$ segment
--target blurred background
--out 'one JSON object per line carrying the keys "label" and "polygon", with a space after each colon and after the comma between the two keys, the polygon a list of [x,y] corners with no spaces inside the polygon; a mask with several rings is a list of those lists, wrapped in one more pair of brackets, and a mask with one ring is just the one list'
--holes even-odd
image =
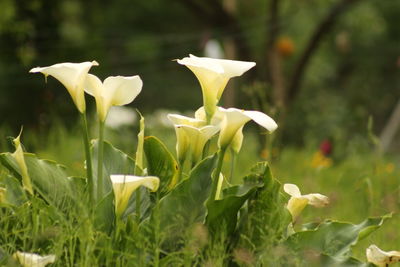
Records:
{"label": "blurred background", "polygon": [[[312,144],[317,146],[322,140],[331,140],[336,147],[371,143],[371,133],[390,142],[383,150],[396,151],[395,135],[399,119],[394,116],[397,102],[400,98],[400,28],[398,19],[400,15],[400,2],[375,0],[174,0],[168,1],[158,0],[136,1],[131,0],[97,1],[61,0],[57,1],[39,0],[24,1],[0,0],[0,98],[1,130],[15,136],[20,126],[37,131],[46,131],[57,121],[68,127],[76,123],[78,115],[66,90],[52,77],[45,83],[42,75],[27,73],[33,67],[50,65],[62,62],[98,61],[101,65],[90,70],[102,79],[112,75],[140,75],[145,83],[142,93],[130,106],[146,114],[162,109],[184,111],[197,109],[201,104],[201,91],[197,81],[189,70],[173,61],[191,53],[198,56],[210,56],[257,62],[257,66],[239,78],[231,80],[221,104],[226,107],[262,110],[276,119],[280,127],[275,139],[277,144],[294,145]],[[94,103],[89,99],[90,110],[94,111]]]}

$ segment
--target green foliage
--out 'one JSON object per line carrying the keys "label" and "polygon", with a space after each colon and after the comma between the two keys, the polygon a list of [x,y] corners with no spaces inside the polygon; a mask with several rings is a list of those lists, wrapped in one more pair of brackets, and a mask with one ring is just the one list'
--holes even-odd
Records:
{"label": "green foliage", "polygon": [[157,138],[153,136],[145,137],[144,146],[144,151],[147,159],[148,167],[148,174],[151,175],[156,176],[160,178],[160,198],[164,195],[173,188],[174,188],[179,178],[178,165],[174,158],[163,143]]}

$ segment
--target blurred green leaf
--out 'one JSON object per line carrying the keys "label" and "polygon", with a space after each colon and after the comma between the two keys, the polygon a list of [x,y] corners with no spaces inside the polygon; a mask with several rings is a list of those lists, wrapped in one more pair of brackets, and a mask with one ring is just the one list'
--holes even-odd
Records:
{"label": "blurred green leaf", "polygon": [[377,229],[383,224],[385,220],[391,217],[391,215],[385,215],[385,216],[374,218],[369,218],[359,224],[354,224],[335,221],[326,221],[315,227],[312,225],[308,225],[306,230],[298,232],[292,235],[287,239],[286,244],[296,251],[312,250],[318,253],[323,253],[343,260],[348,258],[351,253],[351,248],[357,244],[359,240],[364,238]]}
{"label": "blurred green leaf", "polygon": [[22,187],[20,182],[14,177],[10,175],[5,175],[2,177],[0,177],[0,184],[4,185],[7,191],[6,190],[5,199],[6,203],[15,206],[19,206],[26,202],[27,198],[25,193]]}
{"label": "blurred green leaf", "polygon": [[[241,218],[241,233],[247,237],[252,242],[251,246],[258,248],[260,248],[265,238],[277,241],[285,236],[287,227],[291,221],[290,215],[286,208],[287,198],[280,192],[281,186],[280,182],[273,177],[267,162],[260,162],[253,167],[250,174],[244,178],[244,183],[260,183],[263,185],[258,187],[253,195],[252,194],[248,201],[247,213],[243,211],[243,215]],[[272,239],[267,237],[272,235]],[[242,241],[246,242],[243,238]]]}
{"label": "blurred green leaf", "polygon": [[179,184],[163,198],[160,201],[157,208],[159,214],[153,213],[153,219],[159,219],[160,224],[160,228],[164,233],[168,233],[168,237],[175,242],[179,240],[176,239],[184,234],[186,228],[196,223],[203,223],[206,215],[206,208],[205,203],[209,196],[211,191],[212,180],[211,175],[216,163],[216,156],[206,158],[202,161],[193,169],[188,178]]}
{"label": "blurred green leaf", "polygon": [[160,187],[161,197],[169,191],[176,185],[178,177],[178,167],[177,163],[172,155],[168,150],[164,144],[157,138],[153,136],[145,137],[144,144],[144,151],[146,156],[147,162],[148,175],[155,176],[159,177],[160,181]]}
{"label": "blurred green leaf", "polygon": [[[35,154],[24,153],[26,163],[29,175],[30,175],[35,192],[36,191],[50,204],[61,209],[65,208],[72,203],[76,196],[74,191],[72,189],[71,183],[65,171],[65,168],[53,161],[38,159]],[[0,154],[0,161],[13,175],[19,179],[21,176],[19,167],[11,153]]]}
{"label": "blurred green leaf", "polygon": [[256,183],[250,183],[246,182],[242,185],[239,185],[224,189],[222,199],[216,200],[212,200],[207,203],[207,207],[208,211],[206,219],[206,223],[210,231],[215,232],[223,230],[225,232],[229,235],[235,230],[239,211],[248,198],[255,192],[257,188],[262,186],[262,184]]}

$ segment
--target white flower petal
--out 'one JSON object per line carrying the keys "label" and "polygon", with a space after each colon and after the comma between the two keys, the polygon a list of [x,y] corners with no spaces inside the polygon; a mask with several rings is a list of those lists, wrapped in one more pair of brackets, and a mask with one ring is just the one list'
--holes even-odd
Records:
{"label": "white flower petal", "polygon": [[127,77],[121,76],[112,76],[105,79],[104,82],[105,91],[104,94],[106,98],[110,99],[111,105],[115,106],[119,106],[128,104],[132,102],[137,96],[141,91],[143,83],[139,76],[134,76]]}
{"label": "white flower petal", "polygon": [[12,256],[17,259],[20,264],[25,267],[43,267],[47,265],[47,264],[54,263],[56,258],[56,256],[55,255],[51,255],[41,256],[37,254],[31,253],[27,253],[18,251]]}
{"label": "white flower petal", "polygon": [[298,185],[292,184],[284,184],[284,187],[283,188],[285,192],[291,196],[296,197],[300,197],[301,195],[301,193],[298,187],[296,186]]}
{"label": "white flower petal", "polygon": [[185,116],[177,114],[168,114],[167,116],[170,121],[175,125],[184,125],[196,127],[200,127],[205,125],[206,124],[204,120],[199,119],[195,118],[192,118]]}
{"label": "white flower petal", "polygon": [[267,115],[261,112],[257,111],[244,111],[243,113],[250,118],[255,122],[266,129],[271,132],[275,130],[278,127],[275,121]]}
{"label": "white flower petal", "polygon": [[48,75],[52,76],[61,82],[65,86],[72,98],[79,111],[82,113],[85,111],[84,88],[83,88],[86,77],[88,72],[92,66],[96,66],[99,64],[95,61],[90,62],[76,63],[61,63],[46,67],[37,67],[30,70],[31,73],[36,73],[41,72],[47,77]]}
{"label": "white flower petal", "polygon": [[326,196],[321,194],[315,193],[310,193],[312,194],[303,195],[303,197],[308,199],[308,204],[317,207],[324,207],[328,205],[329,203],[329,198]]}
{"label": "white flower petal", "polygon": [[139,186],[143,186],[148,188],[153,192],[158,190],[159,184],[159,177],[149,176],[144,177],[129,175],[112,175],[110,176],[113,188],[115,199],[115,206],[117,215],[122,215],[126,208],[129,200],[132,194]]}
{"label": "white flower petal", "polygon": [[292,197],[288,200],[287,208],[292,216],[293,221],[295,220],[307,204],[317,207],[323,207],[329,204],[329,198],[321,194],[313,193],[305,195],[301,195],[300,189],[296,185],[292,184],[284,184],[283,190]]}
{"label": "white flower petal", "polygon": [[249,62],[217,59],[202,57],[197,57],[193,55],[189,56],[177,61],[179,64],[187,66],[196,76],[201,86],[203,95],[203,104],[208,120],[212,117],[216,109],[216,107],[227,84],[229,80],[233,77],[242,75],[246,71],[255,66],[255,62]]}
{"label": "white flower petal", "polygon": [[380,249],[375,245],[370,245],[366,250],[366,254],[368,262],[370,262],[380,267],[387,266],[392,263],[400,262],[400,251],[391,251],[387,252]]}

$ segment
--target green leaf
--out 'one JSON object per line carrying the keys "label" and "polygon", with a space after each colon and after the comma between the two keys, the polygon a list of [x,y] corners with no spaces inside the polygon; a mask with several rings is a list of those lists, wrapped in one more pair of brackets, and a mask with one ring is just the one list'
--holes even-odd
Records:
{"label": "green leaf", "polygon": [[206,223],[210,231],[215,232],[223,230],[225,232],[229,235],[235,230],[239,211],[248,198],[255,192],[258,187],[263,186],[260,183],[246,182],[242,185],[234,186],[224,190],[223,193],[222,199],[218,200],[209,201],[207,204],[208,214],[207,212]]}
{"label": "green leaf", "polygon": [[19,206],[26,202],[27,198],[25,193],[22,187],[20,182],[14,177],[10,175],[5,175],[2,177],[0,177],[0,184],[4,185],[7,191],[6,190],[5,198],[6,204],[8,204],[14,206]]}
{"label": "green leaf", "polygon": [[383,224],[386,219],[391,217],[391,215],[385,215],[385,216],[374,218],[369,218],[358,224],[353,224],[344,222],[332,221],[326,221],[313,228],[295,233],[288,238],[286,242],[287,245],[296,251],[312,250],[321,253],[336,257],[341,257],[344,259],[350,255],[352,247],[358,243],[358,241],[364,238],[377,229]]}
{"label": "green leaf", "polygon": [[[259,249],[265,244],[264,240],[273,240],[277,241],[283,238],[286,232],[287,227],[291,220],[290,215],[285,206],[287,202],[287,197],[280,192],[281,186],[280,182],[273,178],[267,162],[260,162],[253,167],[250,174],[244,178],[245,183],[260,183],[263,185],[258,187],[248,200],[247,213],[243,212],[243,216],[241,216],[241,226],[240,233],[247,238],[241,238],[242,243],[241,246],[250,246]],[[251,240],[252,244],[248,244],[247,240]]]}
{"label": "green leaf", "polygon": [[169,191],[174,188],[177,182],[178,176],[178,167],[177,163],[172,155],[168,150],[164,144],[157,138],[153,136],[145,137],[144,144],[144,151],[146,156],[147,162],[148,175],[155,176],[159,177],[160,181],[160,185],[159,192],[161,193],[161,197]]}
{"label": "green leaf", "polygon": [[376,266],[370,263],[364,263],[352,257],[346,257],[346,258],[330,256],[325,254],[322,254],[318,257],[320,262],[319,266],[334,267],[372,267]]}
{"label": "green leaf", "polygon": [[188,178],[179,184],[163,198],[160,201],[157,208],[158,214],[153,213],[152,219],[155,220],[159,219],[160,228],[164,233],[168,233],[170,239],[175,241],[184,234],[184,229],[196,222],[203,223],[205,218],[206,212],[205,203],[209,196],[211,191],[212,180],[211,175],[216,163],[216,156],[206,158],[202,161],[193,169]]}
{"label": "green leaf", "polygon": [[[71,183],[65,171],[65,168],[53,161],[38,159],[35,154],[24,153],[26,163],[29,175],[31,179],[35,191],[39,193],[46,201],[48,203],[60,209],[64,208],[73,202],[75,198],[75,192],[72,190]],[[11,153],[2,153],[0,156],[0,161],[13,175],[19,179],[21,179],[21,175],[19,167]]]}
{"label": "green leaf", "polygon": [[[114,203],[114,197],[110,175],[115,174],[134,175],[135,171],[135,161],[130,157],[120,150],[114,147],[109,142],[104,142],[103,167],[104,195],[102,199],[100,199],[96,207],[95,218],[97,228],[106,232],[110,231],[113,225],[115,216]],[[93,158],[92,156],[93,168],[94,185],[97,189],[97,170],[98,148],[99,141],[95,139],[92,143]],[[130,199],[128,206],[129,212],[132,213],[135,211],[135,206],[134,201],[135,197],[135,193],[133,193]]]}
{"label": "green leaf", "polygon": [[[135,163],[133,159],[120,150],[114,147],[110,143],[105,141],[104,144],[103,165],[104,197],[108,195],[111,190],[112,192],[112,185],[110,175],[115,174],[119,174],[134,175],[135,167]],[[94,182],[95,192],[97,192],[97,182],[98,148],[99,140],[92,140],[92,161]]]}

